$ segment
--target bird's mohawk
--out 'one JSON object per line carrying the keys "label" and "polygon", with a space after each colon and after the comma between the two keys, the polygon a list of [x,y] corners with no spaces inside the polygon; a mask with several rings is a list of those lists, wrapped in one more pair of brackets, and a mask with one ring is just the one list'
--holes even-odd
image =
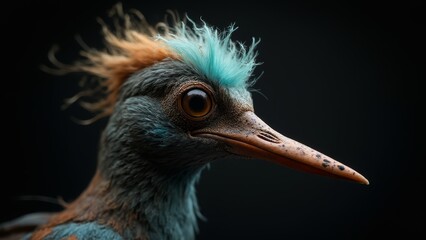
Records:
{"label": "bird's mohawk", "polygon": [[121,4],[117,4],[111,11],[110,14],[114,21],[114,31],[110,28],[100,19],[105,45],[105,50],[98,50],[86,47],[79,54],[84,58],[71,65],[62,64],[57,60],[53,50],[49,55],[50,60],[57,69],[49,69],[50,72],[61,74],[76,72],[84,73],[94,77],[97,81],[97,86],[81,92],[67,101],[67,105],[83,98],[90,97],[91,101],[79,101],[82,107],[97,114],[94,118],[81,122],[87,124],[112,114],[116,102],[122,85],[132,74],[167,58],[183,61],[192,67],[195,72],[212,81],[216,81],[226,87],[249,87],[253,82],[250,78],[256,64],[255,60],[256,54],[254,49],[258,42],[254,40],[247,50],[243,44],[233,42],[230,37],[236,28],[232,25],[225,31],[221,33],[204,23],[200,28],[193,21],[189,20],[189,26],[185,23],[187,18],[182,21],[175,13],[169,12],[164,22],[158,23],[154,26],[150,25],[139,11],[135,10],[124,13]]}

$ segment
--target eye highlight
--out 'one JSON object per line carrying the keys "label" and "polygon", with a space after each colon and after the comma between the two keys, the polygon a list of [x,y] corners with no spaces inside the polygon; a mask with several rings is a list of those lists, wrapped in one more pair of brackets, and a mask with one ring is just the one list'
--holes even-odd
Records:
{"label": "eye highlight", "polygon": [[210,113],[212,109],[213,103],[212,99],[210,95],[206,90],[201,88],[196,87],[188,90],[184,92],[181,96],[181,100],[180,105],[182,109],[186,114],[188,116],[194,120],[201,120],[205,117]]}

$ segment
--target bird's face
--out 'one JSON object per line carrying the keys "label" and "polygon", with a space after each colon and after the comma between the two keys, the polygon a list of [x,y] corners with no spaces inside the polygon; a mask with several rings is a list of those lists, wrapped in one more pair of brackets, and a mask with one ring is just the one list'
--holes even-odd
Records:
{"label": "bird's face", "polygon": [[319,174],[339,177],[363,183],[369,183],[362,175],[327,156],[291,139],[285,137],[271,128],[255,115],[251,95],[246,87],[226,87],[213,80],[199,75],[186,64],[177,60],[166,59],[131,76],[123,85],[120,97],[105,133],[104,141],[111,150],[111,154],[124,155],[115,159],[123,159],[127,164],[110,163],[117,167],[130,168],[136,169],[148,162],[156,168],[172,170],[177,172],[190,168],[199,168],[216,159],[238,157],[266,159],[293,168]]}

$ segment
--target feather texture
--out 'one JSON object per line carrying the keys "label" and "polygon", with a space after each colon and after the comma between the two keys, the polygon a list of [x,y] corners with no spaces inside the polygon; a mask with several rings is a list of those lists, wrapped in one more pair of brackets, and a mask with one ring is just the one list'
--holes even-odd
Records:
{"label": "feather texture", "polygon": [[250,78],[255,67],[257,65],[255,59],[257,54],[254,49],[258,43],[254,38],[251,45],[247,48],[242,43],[231,41],[231,34],[237,29],[234,25],[229,26],[226,31],[220,32],[212,27],[208,26],[205,22],[199,27],[191,20],[189,20],[189,26],[182,22],[173,29],[175,32],[167,37],[160,37],[164,42],[180,56],[182,60],[191,66],[199,74],[212,81],[218,81],[220,85],[227,87],[241,87],[245,88],[255,83]]}

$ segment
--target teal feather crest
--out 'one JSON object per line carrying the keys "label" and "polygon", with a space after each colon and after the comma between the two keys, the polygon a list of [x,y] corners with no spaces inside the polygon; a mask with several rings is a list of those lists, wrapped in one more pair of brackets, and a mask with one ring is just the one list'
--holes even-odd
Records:
{"label": "teal feather crest", "polygon": [[221,85],[228,87],[250,87],[256,80],[251,78],[254,69],[257,64],[255,59],[257,55],[255,48],[259,42],[253,38],[251,45],[247,48],[242,42],[235,42],[231,40],[231,35],[237,28],[233,25],[229,26],[225,31],[221,32],[209,26],[204,21],[202,26],[198,27],[193,21],[189,20],[193,28],[191,28],[183,23],[176,25],[172,34],[166,38],[160,37],[163,41],[181,57],[183,61],[187,63],[199,74],[212,81],[216,81]]}

